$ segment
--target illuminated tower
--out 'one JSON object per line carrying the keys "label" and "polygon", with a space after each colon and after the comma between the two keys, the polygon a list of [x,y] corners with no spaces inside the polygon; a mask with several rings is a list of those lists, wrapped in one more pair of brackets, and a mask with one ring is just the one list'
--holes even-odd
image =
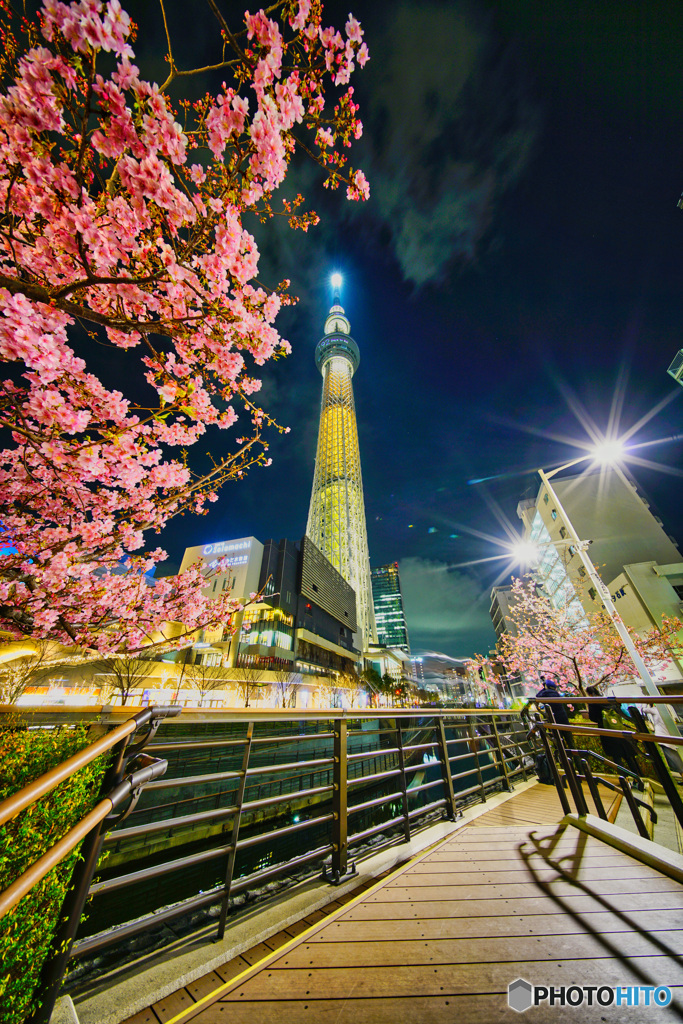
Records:
{"label": "illuminated tower", "polygon": [[[377,642],[372,596],[360,456],[352,383],[352,377],[360,362],[359,349],[350,335],[350,325],[336,295],[325,323],[325,334],[316,347],[315,360],[323,378],[320,420],[315,469],[306,534],[356,592],[357,616],[361,650],[367,650],[368,644]],[[333,280],[334,287],[339,287],[340,279]]]}

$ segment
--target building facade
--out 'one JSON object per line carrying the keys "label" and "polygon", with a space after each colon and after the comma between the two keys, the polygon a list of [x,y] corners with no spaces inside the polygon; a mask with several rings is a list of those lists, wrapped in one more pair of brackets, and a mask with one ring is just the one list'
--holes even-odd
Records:
{"label": "building facade", "polygon": [[[653,560],[662,565],[681,562],[681,555],[676,542],[666,531],[661,521],[651,510],[648,502],[635,485],[618,470],[603,473],[595,472],[573,477],[553,478],[552,486],[580,538],[591,542],[590,557],[605,582],[612,581],[622,570],[624,565]],[[518,512],[524,524],[527,538],[533,539],[533,532],[544,526],[549,540],[559,551],[566,551],[570,568],[579,563],[578,556],[567,543],[568,531],[553,503],[552,495],[542,483],[535,501],[519,503]]]}
{"label": "building facade", "polygon": [[410,655],[410,647],[401,589],[398,562],[371,569],[371,578],[373,601],[378,643],[384,647],[401,649]]}
{"label": "building facade", "polygon": [[508,586],[505,587],[497,586],[492,588],[490,597],[491,601],[489,612],[496,635],[496,640],[499,641],[504,633],[511,632],[514,628],[513,624],[507,620],[513,603],[512,592],[512,587]]}
{"label": "building facade", "polygon": [[377,640],[371,585],[360,454],[352,382],[360,360],[358,347],[350,334],[350,325],[340,304],[334,303],[325,322],[325,334],[316,347],[315,360],[323,379],[319,429],[314,477],[306,533],[312,542],[356,593],[357,605],[358,648],[364,651]]}
{"label": "building facade", "polygon": [[[269,540],[264,544],[251,537],[186,549],[183,568],[203,559],[208,569],[217,567],[218,559],[227,560],[226,568],[209,584],[208,595],[230,588],[231,596],[247,605],[219,630],[202,632],[197,657],[205,661],[217,655],[227,671],[249,668],[260,673],[259,680],[265,684],[272,681],[271,676],[291,673],[310,683],[316,677],[355,676],[360,654],[353,641],[358,631],[355,592],[308,537],[304,536],[299,544],[286,539]],[[259,594],[258,600],[249,600],[252,593]]]}
{"label": "building facade", "polygon": [[[681,618],[683,614],[683,561],[674,538],[668,535],[661,520],[653,514],[647,501],[633,482],[617,471],[604,474],[595,473],[553,481],[553,488],[579,538],[590,542],[589,555],[608,589],[620,617],[627,626],[643,637],[661,624],[663,615]],[[579,629],[587,620],[587,615],[603,609],[600,596],[589,582],[579,554],[569,542],[567,526],[554,504],[553,495],[542,485],[535,500],[520,502],[517,513],[524,524],[525,539],[537,545],[541,553],[534,573],[554,607],[567,610]],[[674,658],[657,672],[661,686],[677,689],[683,680],[681,666]]]}

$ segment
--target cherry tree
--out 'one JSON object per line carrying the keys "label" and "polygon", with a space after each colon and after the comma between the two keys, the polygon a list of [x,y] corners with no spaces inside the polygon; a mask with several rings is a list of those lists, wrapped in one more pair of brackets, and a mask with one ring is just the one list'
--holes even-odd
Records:
{"label": "cherry tree", "polygon": [[[269,463],[264,429],[275,424],[256,402],[259,367],[290,350],[273,325],[280,306],[290,301],[287,280],[272,290],[257,280],[259,252],[243,221],[246,212],[262,221],[282,212],[292,227],[306,230],[318,220],[300,195],[276,208],[274,196],[297,149],[310,155],[324,168],[327,188],[345,183],[349,199],[368,198],[366,177],[347,163],[346,150],[362,131],[349,75],[369,58],[359,23],[350,14],[343,33],[324,25],[318,0],[284,0],[245,18],[240,32],[232,32],[214,0],[206,0],[217,21],[216,62],[210,69],[179,69],[167,30],[169,77],[160,85],[143,81],[134,60],[135,27],[117,0],[45,0],[36,22],[14,16],[7,0],[1,0],[0,45],[0,354],[9,367],[0,386],[0,422],[10,440],[0,457],[0,618],[10,632],[108,652],[141,650],[166,621],[182,621],[188,631],[226,621],[232,606],[228,598],[208,602],[199,566],[150,586],[149,575],[166,554],[160,547],[144,552],[145,539],[181,512],[203,513],[224,481],[239,479],[251,465]],[[226,78],[220,88],[174,110],[166,91],[175,82],[206,71]],[[185,453],[211,428],[236,435],[207,472],[194,472]],[[130,384],[127,394],[112,388],[97,375],[97,352],[105,352]]]}
{"label": "cherry tree", "polygon": [[[624,645],[607,613],[595,612],[577,618],[575,601],[560,608],[555,608],[533,579],[513,579],[508,619],[508,629],[499,639],[494,659],[507,675],[519,676],[539,686],[545,677],[552,677],[564,688],[572,692],[584,694],[588,684],[601,688],[630,680],[638,673]],[[629,633],[639,653],[653,673],[659,673],[670,656],[670,638],[667,630],[653,629],[644,639],[629,628]],[[474,666],[490,663],[491,659],[475,656]]]}

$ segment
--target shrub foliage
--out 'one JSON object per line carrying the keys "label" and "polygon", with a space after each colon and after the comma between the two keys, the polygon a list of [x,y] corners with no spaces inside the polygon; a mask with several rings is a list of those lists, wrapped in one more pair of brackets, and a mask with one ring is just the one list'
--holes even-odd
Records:
{"label": "shrub foliage", "polygon": [[[59,912],[79,853],[77,848],[22,899],[19,904],[0,921],[0,1024],[19,1024],[27,1019],[33,1007],[33,996],[57,923]],[[107,754],[81,769],[72,777],[0,828],[0,891],[4,891],[45,852],[59,840],[92,809],[96,801],[108,760]],[[89,742],[85,728],[63,729],[23,729],[7,727],[0,730],[0,800],[4,800],[86,746]]]}

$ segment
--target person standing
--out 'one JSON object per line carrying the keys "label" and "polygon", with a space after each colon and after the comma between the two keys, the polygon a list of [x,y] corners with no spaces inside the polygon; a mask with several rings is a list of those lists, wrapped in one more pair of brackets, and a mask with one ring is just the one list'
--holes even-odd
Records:
{"label": "person standing", "polygon": [[[571,705],[554,703],[546,705],[550,711],[550,715],[553,721],[559,725],[569,725],[569,711]],[[557,682],[553,679],[549,677],[545,679],[543,687],[539,690],[534,699],[539,704],[543,704],[543,698],[550,698],[564,696],[559,692]],[[561,737],[566,747],[573,749],[575,746],[573,734],[567,730],[561,730],[555,734]]]}
{"label": "person standing", "polygon": [[[636,758],[634,749],[631,743],[620,736],[600,736],[600,740],[605,756],[612,761],[626,768],[638,776],[642,774]],[[633,724],[630,719],[626,719],[615,697],[610,697],[599,703],[591,703],[587,705],[589,718],[599,728],[620,728],[620,719],[624,718],[624,725],[633,729]],[[602,696],[597,686],[590,686],[585,689],[588,696],[598,697]]]}

